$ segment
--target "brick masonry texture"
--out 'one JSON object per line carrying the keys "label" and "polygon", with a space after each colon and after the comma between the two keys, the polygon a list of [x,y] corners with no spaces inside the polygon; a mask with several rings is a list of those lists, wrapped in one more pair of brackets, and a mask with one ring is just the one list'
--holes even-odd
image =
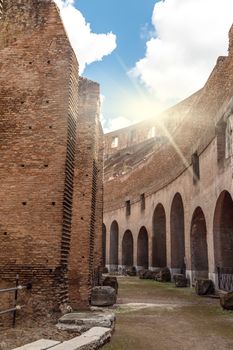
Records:
{"label": "brick masonry texture", "polygon": [[89,302],[90,287],[95,283],[94,278],[101,264],[101,248],[102,204],[102,170],[103,138],[99,118],[99,85],[78,76],[78,63],[67,37],[57,8],[53,1],[46,0],[13,0],[3,2],[2,16],[0,20],[0,134],[0,192],[2,197],[0,213],[0,249],[1,253],[0,270],[0,287],[11,286],[14,282],[16,273],[19,273],[21,283],[31,282],[33,286],[31,293],[21,293],[26,312],[32,311],[40,313],[47,310],[57,309],[61,304],[68,303],[72,306],[86,307]]}
{"label": "brick masonry texture", "polygon": [[[124,257],[122,251],[123,236],[128,229],[133,233],[133,263],[137,266],[139,253],[138,242],[139,232],[144,226],[148,240],[148,259],[150,268],[159,267],[156,262],[160,259],[156,254],[158,247],[155,243],[159,234],[165,237],[166,245],[163,249],[163,254],[166,254],[166,265],[179,271],[185,266],[190,278],[196,277],[191,267],[195,265],[196,248],[198,244],[196,234],[198,225],[203,235],[202,240],[207,246],[203,254],[209,255],[202,261],[209,261],[203,273],[213,279],[216,277],[216,268],[219,264],[226,267],[233,267],[233,261],[223,264],[224,256],[233,256],[233,244],[229,243],[228,252],[222,250],[223,244],[219,241],[224,240],[232,241],[232,221],[229,217],[233,218],[232,146],[233,84],[233,26],[229,33],[229,56],[219,58],[208,80],[203,88],[185,100],[161,114],[157,119],[144,122],[106,135],[105,140],[104,218],[104,222],[107,235],[106,242],[106,263],[111,265],[111,259],[114,249],[118,249],[118,266],[123,265]],[[165,225],[164,232],[158,231],[157,209],[163,206]],[[155,137],[148,139],[148,129],[155,126]],[[110,150],[112,140],[118,136],[118,146]],[[131,209],[130,215],[126,215],[126,201],[130,201]],[[145,208],[142,209],[141,203],[142,193],[145,200]],[[172,201],[178,197],[182,201],[178,204]],[[200,180],[195,174],[199,168]],[[132,129],[135,139],[131,139]],[[206,225],[200,225],[204,219]],[[116,234],[119,238],[117,244],[113,244],[117,241]],[[116,233],[116,222],[118,229]]]}

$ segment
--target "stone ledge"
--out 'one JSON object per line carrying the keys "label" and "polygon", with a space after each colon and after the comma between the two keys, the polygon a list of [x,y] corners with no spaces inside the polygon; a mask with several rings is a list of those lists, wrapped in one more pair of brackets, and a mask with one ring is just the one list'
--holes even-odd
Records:
{"label": "stone ledge", "polygon": [[44,339],[40,339],[40,340],[34,342],[14,349],[12,350],[42,350],[51,349],[55,346],[61,343],[58,341],[48,340]]}
{"label": "stone ledge", "polygon": [[108,342],[110,342],[109,341],[111,337],[111,330],[107,328],[101,327],[94,327],[82,335],[60,344],[52,348],[54,350],[93,350],[98,349]]}
{"label": "stone ledge", "polygon": [[94,350],[98,349],[108,342],[110,341],[111,335],[111,329],[102,327],[93,327],[88,331],[81,335],[65,342],[61,343],[57,341],[48,340],[42,339],[32,343],[23,346],[18,348],[12,350],[45,350],[49,349],[56,350]]}
{"label": "stone ledge", "polygon": [[59,330],[72,331],[85,332],[94,327],[100,327],[109,328],[113,329],[115,324],[115,316],[113,312],[109,312],[103,311],[105,312],[97,311],[94,311],[90,312],[75,312],[67,314],[61,317],[58,322],[57,327]]}

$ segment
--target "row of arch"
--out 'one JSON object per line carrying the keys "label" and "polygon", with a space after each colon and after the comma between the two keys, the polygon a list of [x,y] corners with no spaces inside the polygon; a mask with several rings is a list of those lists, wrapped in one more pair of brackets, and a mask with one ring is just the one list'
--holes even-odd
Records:
{"label": "row of arch", "polygon": [[[229,192],[223,190],[217,201],[215,209],[213,226],[214,228],[214,249],[215,265],[221,267],[233,267],[233,203],[232,198]],[[208,275],[209,268],[208,263],[207,229],[205,216],[201,207],[197,207],[192,216],[190,231],[191,269],[202,276]],[[186,266],[185,255],[185,239],[184,210],[183,201],[181,196],[178,192],[172,201],[170,221],[171,239],[171,268],[184,271]],[[149,239],[146,227],[142,225],[137,236],[137,246],[136,261],[134,261],[134,237],[131,231],[127,229],[124,234],[121,244],[122,254],[122,265],[131,266],[135,264],[139,267],[148,267],[149,261]],[[158,204],[153,215],[152,261],[152,267],[162,267],[167,266],[166,237],[166,215],[165,210],[162,204]],[[110,241],[109,264],[116,267],[119,263],[118,259],[119,239],[119,229],[117,221],[113,221],[110,228]],[[104,265],[106,262],[106,228],[103,224],[103,257]]]}

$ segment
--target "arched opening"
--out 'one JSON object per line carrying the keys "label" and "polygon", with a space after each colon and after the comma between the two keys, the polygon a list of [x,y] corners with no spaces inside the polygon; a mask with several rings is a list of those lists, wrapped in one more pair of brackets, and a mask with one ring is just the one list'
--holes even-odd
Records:
{"label": "arched opening", "polygon": [[183,203],[181,195],[178,192],[174,197],[171,208],[170,224],[171,236],[171,268],[173,269],[173,273],[185,273],[185,260],[184,262],[185,254],[185,246],[184,223],[184,210]]}
{"label": "arched opening", "polygon": [[106,227],[104,223],[102,226],[102,266],[105,267],[106,263]]}
{"label": "arched opening", "polygon": [[140,230],[138,235],[137,246],[137,264],[138,268],[144,268],[148,269],[148,234],[146,228],[143,226]]}
{"label": "arched opening", "polygon": [[152,255],[152,266],[155,267],[165,267],[167,263],[166,262],[166,216],[164,208],[161,203],[156,206],[153,216],[153,224]]}
{"label": "arched opening", "polygon": [[125,266],[133,266],[133,236],[130,230],[127,230],[124,234],[122,242],[122,265]]}
{"label": "arched opening", "polygon": [[194,212],[192,217],[191,226],[191,267],[193,274],[194,278],[203,277],[208,279],[208,259],[207,236],[207,231],[205,217],[203,212],[201,208],[197,207]]}
{"label": "arched opening", "polygon": [[116,271],[118,268],[118,248],[119,234],[119,230],[118,223],[115,221],[112,222],[110,229],[110,270],[112,271]]}
{"label": "arched opening", "polygon": [[233,286],[233,201],[231,196],[229,192],[223,191],[220,195],[217,201],[215,210],[213,228],[214,226],[214,247],[215,261],[216,271],[219,275],[219,288],[227,290],[232,290]]}
{"label": "arched opening", "polygon": [[233,268],[233,202],[230,194],[226,191],[222,192],[217,201],[214,217],[214,242],[215,258],[215,262],[216,266]]}

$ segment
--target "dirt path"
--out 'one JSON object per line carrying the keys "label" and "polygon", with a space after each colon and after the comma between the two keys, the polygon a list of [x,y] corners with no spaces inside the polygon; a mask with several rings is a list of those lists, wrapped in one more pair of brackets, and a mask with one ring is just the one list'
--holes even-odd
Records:
{"label": "dirt path", "polygon": [[168,350],[233,350],[233,312],[224,311],[220,308],[218,299],[203,298],[195,295],[194,291],[189,288],[181,289],[175,288],[173,284],[162,284],[154,281],[140,280],[137,278],[119,278],[120,285],[119,292],[119,300],[120,305],[116,312],[117,319],[116,330],[112,339],[111,343],[105,346],[103,350],[137,350],[141,349]]}

